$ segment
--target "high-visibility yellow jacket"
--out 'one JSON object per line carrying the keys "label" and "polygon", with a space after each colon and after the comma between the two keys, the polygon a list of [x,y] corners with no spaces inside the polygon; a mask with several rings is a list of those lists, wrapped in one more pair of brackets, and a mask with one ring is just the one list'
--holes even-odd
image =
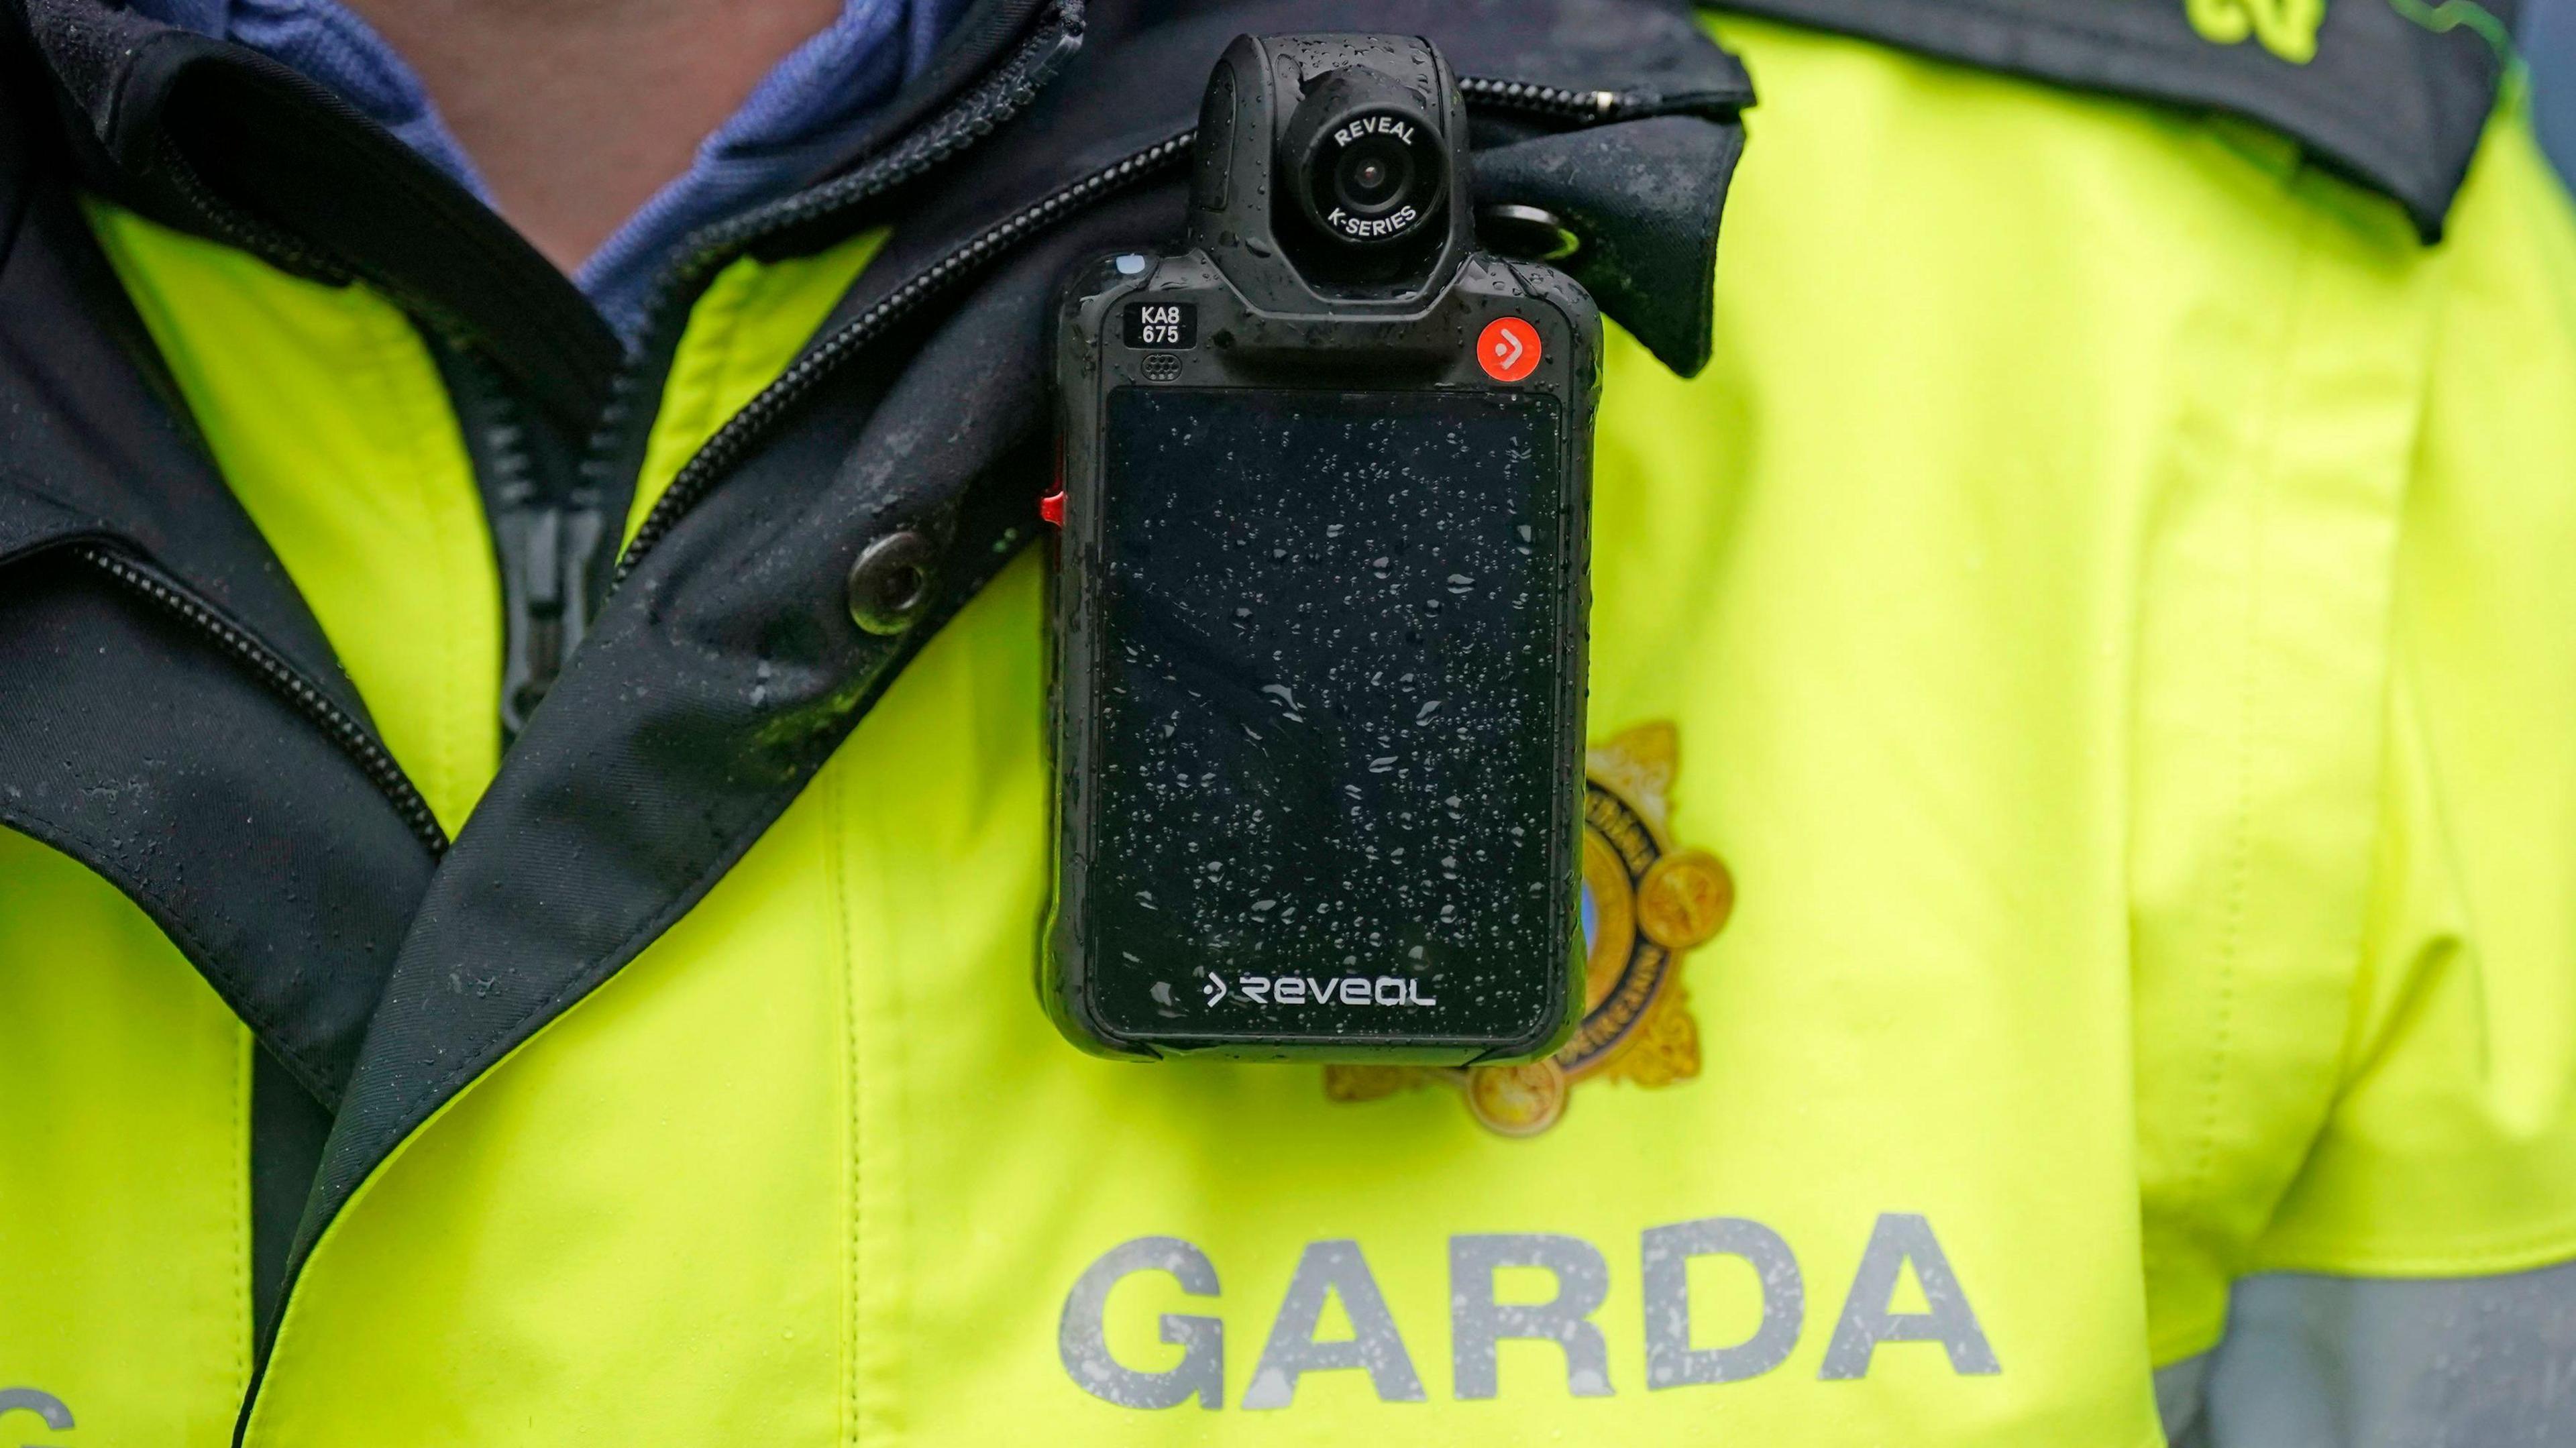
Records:
{"label": "high-visibility yellow jacket", "polygon": [[[664,327],[655,375],[616,387],[626,536],[753,431],[736,416],[788,373],[796,464],[756,503],[714,488],[620,585],[505,757],[503,680],[534,595],[506,570],[510,436],[567,433],[543,349],[515,375],[455,339],[542,321],[544,296],[455,315],[408,291],[404,233],[330,207],[333,178],[391,152],[300,150],[312,196],[152,149],[142,107],[12,147],[11,249],[0,265],[0,886],[0,1440],[55,1445],[749,1443],[2148,1445],[2560,1442],[2576,1414],[2576,592],[2576,229],[2513,94],[2316,91],[2371,7],[2136,0],[2224,65],[2331,110],[2419,110],[2484,137],[2404,168],[2241,98],[2049,60],[2022,5],[1965,28],[1853,37],[1854,15],[1786,2],[1705,21],[1759,88],[1719,247],[1712,363],[1684,380],[1614,328],[1597,437],[1587,851],[1595,1025],[1549,1073],[1482,1076],[1093,1059],[1057,1038],[1028,990],[1048,877],[1040,575],[1031,517],[942,523],[990,557],[882,670],[842,676],[841,599],[779,558],[849,553],[983,404],[859,368],[795,393],[796,366],[868,320],[944,203],[836,215],[724,262]],[[46,0],[6,84],[160,56],[175,116],[288,147],[291,87],[194,69]],[[683,726],[740,703],[754,679],[789,705],[704,759]],[[963,376],[1035,335],[947,328],[911,340]],[[392,981],[307,1055],[286,1008],[329,1010],[339,977]],[[988,61],[1043,93],[1062,38],[1042,14]],[[191,540],[247,523],[275,564],[192,575]],[[323,832],[262,783],[370,802],[370,832]],[[120,171],[233,198],[186,225]],[[239,515],[209,513],[172,481],[208,459]],[[102,519],[85,488],[127,477],[138,519]],[[598,871],[665,887],[631,922]],[[2389,41],[2455,62],[2475,26]],[[349,237],[383,233],[384,267],[334,270]],[[586,968],[540,978],[527,961],[597,939]],[[612,748],[584,720],[665,710]]]}

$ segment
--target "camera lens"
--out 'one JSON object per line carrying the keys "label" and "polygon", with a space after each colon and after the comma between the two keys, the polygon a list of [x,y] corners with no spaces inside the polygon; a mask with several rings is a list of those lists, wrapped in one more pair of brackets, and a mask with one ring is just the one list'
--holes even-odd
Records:
{"label": "camera lens", "polygon": [[1311,86],[1283,135],[1282,160],[1304,214],[1326,237],[1353,246],[1378,247],[1413,237],[1441,213],[1447,187],[1446,144],[1419,97],[1397,80],[1381,73],[1356,69],[1331,72]]}
{"label": "camera lens", "polygon": [[1411,159],[1402,146],[1373,136],[1343,148],[1335,164],[1330,194],[1334,203],[1359,216],[1382,215],[1401,203],[1411,184]]}
{"label": "camera lens", "polygon": [[1312,217],[1330,236],[1348,243],[1375,244],[1396,241],[1417,231],[1433,214],[1443,158],[1434,132],[1419,115],[1391,109],[1372,109],[1359,114],[1338,116],[1335,124],[1319,127],[1305,160],[1304,197]]}

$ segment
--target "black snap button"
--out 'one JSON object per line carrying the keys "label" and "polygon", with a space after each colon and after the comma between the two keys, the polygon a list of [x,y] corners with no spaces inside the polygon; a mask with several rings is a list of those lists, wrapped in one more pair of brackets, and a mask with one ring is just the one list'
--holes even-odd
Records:
{"label": "black snap button", "polygon": [[936,553],[932,542],[918,531],[902,530],[880,538],[863,549],[850,571],[846,588],[851,619],[862,629],[878,635],[897,635],[913,625],[930,601]]}

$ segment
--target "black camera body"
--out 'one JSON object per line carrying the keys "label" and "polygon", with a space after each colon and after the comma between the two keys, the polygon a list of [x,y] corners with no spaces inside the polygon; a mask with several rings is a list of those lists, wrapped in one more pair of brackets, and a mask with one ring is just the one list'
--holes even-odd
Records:
{"label": "black camera body", "polygon": [[1068,1038],[1100,1053],[1455,1065],[1529,1058],[1556,1048],[1583,1011],[1580,858],[1590,453],[1600,326],[1589,296],[1561,271],[1477,250],[1467,187],[1465,111],[1445,62],[1426,40],[1379,36],[1245,37],[1212,73],[1197,141],[1188,244],[1175,255],[1105,257],[1071,279],[1056,327],[1063,468],[1052,582],[1056,880],[1041,959],[1041,995]]}

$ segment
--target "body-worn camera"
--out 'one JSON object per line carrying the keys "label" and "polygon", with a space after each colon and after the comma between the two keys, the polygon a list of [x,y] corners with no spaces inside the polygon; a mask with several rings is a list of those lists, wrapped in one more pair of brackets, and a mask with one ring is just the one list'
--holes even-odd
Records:
{"label": "body-worn camera", "polygon": [[1187,245],[1175,255],[1107,257],[1073,279],[1058,319],[1063,468],[1053,614],[1057,873],[1040,980],[1052,1016],[1076,1043],[1105,1053],[1456,1064],[1534,1057],[1561,1042],[1582,1007],[1579,853],[1590,448],[1600,326],[1591,300],[1562,272],[1477,250],[1468,187],[1465,114],[1453,76],[1427,40],[1374,35],[1237,39],[1212,74],[1198,133]]}

